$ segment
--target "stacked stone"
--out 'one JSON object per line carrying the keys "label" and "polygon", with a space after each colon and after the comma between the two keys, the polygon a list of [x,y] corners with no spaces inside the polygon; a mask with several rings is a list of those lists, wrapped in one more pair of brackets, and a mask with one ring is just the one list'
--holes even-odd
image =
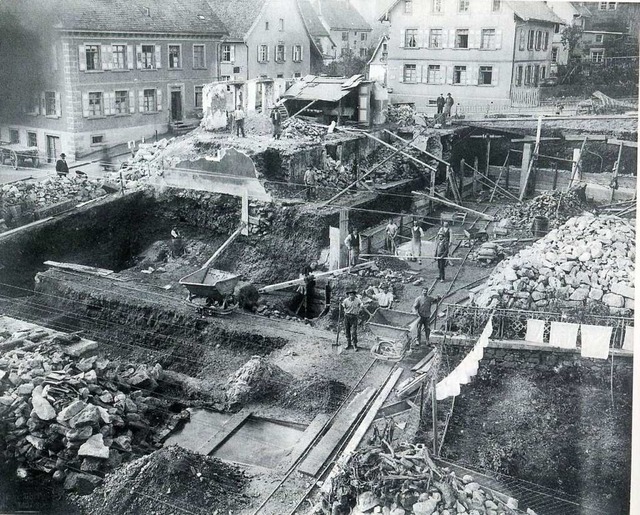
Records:
{"label": "stacked stone", "polygon": [[298,118],[292,118],[284,121],[282,125],[283,128],[281,138],[288,139],[310,139],[315,141],[319,141],[327,135],[327,129],[304,121]]}
{"label": "stacked stone", "polygon": [[69,176],[60,178],[48,178],[39,182],[29,182],[25,181],[3,185],[0,189],[0,205],[7,206],[22,204],[26,204],[36,208],[57,203],[71,199],[80,202],[103,196],[105,192],[102,187],[103,181],[83,178],[70,174]]}
{"label": "stacked stone", "polygon": [[483,292],[475,300],[475,304],[482,307],[502,307],[518,309],[544,309],[552,305],[562,308],[582,308],[592,305],[606,306],[610,314],[627,314],[634,309],[635,241],[635,229],[625,221],[615,216],[587,214],[569,219],[565,224],[511,258],[499,264],[491,275]]}
{"label": "stacked stone", "polygon": [[412,126],[415,124],[414,117],[415,113],[414,109],[410,106],[406,105],[389,105],[387,112],[387,121],[390,123],[396,124],[399,126]]}
{"label": "stacked stone", "polygon": [[249,215],[252,219],[249,230],[250,234],[261,235],[265,235],[272,232],[272,226],[275,215],[275,210],[271,204],[260,202],[249,202]]}
{"label": "stacked stone", "polygon": [[50,474],[57,480],[65,480],[65,488],[89,491],[100,482],[106,472],[116,467],[131,454],[134,441],[137,445],[148,446],[151,434],[147,413],[156,403],[155,399],[145,396],[144,391],[155,389],[161,367],[133,366],[124,369],[104,358],[92,357],[79,360],[66,355],[57,345],[46,343],[28,352],[18,349],[9,352],[0,358],[0,412],[3,422],[3,453],[5,458],[15,460],[25,468],[38,470]]}

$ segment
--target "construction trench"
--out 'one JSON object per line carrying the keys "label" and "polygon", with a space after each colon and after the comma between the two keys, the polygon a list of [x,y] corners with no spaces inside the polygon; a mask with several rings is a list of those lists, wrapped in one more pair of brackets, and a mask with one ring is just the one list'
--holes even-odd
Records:
{"label": "construction trench", "polygon": [[[615,120],[597,133],[557,122],[537,139],[535,125],[524,131],[491,123],[435,129],[403,128],[369,134],[353,130],[283,142],[249,136],[246,141],[203,130],[142,149],[123,174],[112,176],[110,194],[39,219],[12,220],[0,237],[1,284],[0,439],[7,464],[7,497],[17,489],[36,491],[32,500],[11,499],[19,509],[49,509],[63,513],[210,513],[217,509],[234,513],[350,513],[370,513],[379,505],[391,513],[557,513],[622,513],[629,494],[632,354],[624,342],[624,329],[633,325],[634,207],[637,135]],[[369,352],[378,334],[366,311],[361,314],[361,353],[345,350],[338,305],[351,288],[360,293],[387,282],[395,298],[393,309],[407,314],[423,288],[442,299],[433,313],[432,349],[406,346],[399,362],[379,346],[377,358]],[[616,325],[613,349],[606,359],[584,358],[575,350],[531,346],[525,339],[527,311],[552,323],[561,312],[565,320]],[[436,384],[464,360],[493,311],[494,335],[474,378],[458,395],[435,401]],[[232,282],[233,308],[226,309],[224,292],[190,299],[183,280],[206,264]],[[389,255],[384,246],[384,228],[391,217],[399,223],[401,248],[407,249],[412,220],[418,219],[425,233],[420,262]],[[446,282],[438,282],[433,243],[442,220],[451,222],[452,244]],[[349,270],[342,242],[350,225],[361,230],[361,264]],[[566,253],[570,264],[556,292],[549,262]],[[307,299],[298,290],[305,267],[316,276],[315,295]],[[309,168],[317,169],[316,197],[305,202],[304,173]],[[577,234],[571,248],[561,248],[554,234],[564,230]],[[380,470],[411,481],[410,489],[397,479],[385,486]],[[533,270],[533,251],[545,256],[540,269]],[[581,238],[602,239],[597,249],[581,244]],[[332,468],[351,456],[346,475]],[[331,280],[331,301],[325,304],[327,279]],[[423,482],[427,468],[434,484]],[[612,270],[599,278],[597,268]]]}

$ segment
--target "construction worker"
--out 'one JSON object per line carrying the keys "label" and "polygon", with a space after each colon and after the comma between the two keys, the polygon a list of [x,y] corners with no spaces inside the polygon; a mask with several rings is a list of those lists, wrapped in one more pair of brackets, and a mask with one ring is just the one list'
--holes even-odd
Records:
{"label": "construction worker", "polygon": [[396,240],[398,233],[398,226],[393,219],[394,218],[389,218],[388,224],[385,229],[385,249],[392,254],[395,255],[397,250]]}
{"label": "construction worker", "polygon": [[182,256],[184,254],[185,248],[184,242],[182,237],[179,231],[178,231],[177,227],[173,227],[171,231],[171,254],[174,258]]}
{"label": "construction worker", "polygon": [[240,133],[242,133],[242,138],[246,137],[245,132],[244,126],[245,118],[245,113],[243,109],[241,104],[238,104],[236,109],[234,112],[234,119],[236,126],[236,136],[240,136]]}
{"label": "construction worker", "polygon": [[316,198],[317,183],[317,179],[316,174],[314,169],[311,168],[306,170],[305,174],[303,179],[305,184],[305,190],[306,200],[309,201]]}
{"label": "construction worker", "polygon": [[442,224],[442,226],[438,231],[437,235],[438,237],[442,234],[445,239],[447,243],[447,245],[450,245],[451,241],[451,231],[449,227],[449,221],[445,220],[444,220]]}
{"label": "construction worker", "polygon": [[275,105],[272,109],[270,115],[271,120],[273,125],[273,137],[276,139],[280,139],[282,131],[281,124],[281,114],[279,110],[280,101],[278,99]]}
{"label": "construction worker", "polygon": [[440,282],[445,282],[445,269],[449,252],[449,241],[446,236],[447,233],[443,232],[438,232],[436,240],[436,245],[435,256],[438,268]]}
{"label": "construction worker", "polygon": [[356,292],[354,289],[350,289],[347,293],[348,297],[342,301],[341,305],[344,310],[344,320],[345,332],[347,340],[347,350],[353,347],[356,352],[358,351],[358,335],[357,331],[358,321],[358,317],[363,307],[361,299],[356,296]]}
{"label": "construction worker", "polygon": [[378,308],[390,309],[394,301],[394,296],[389,287],[386,283],[382,283],[379,288],[373,287],[367,288],[363,294],[373,301],[369,309],[374,310]]}
{"label": "construction worker", "polygon": [[412,260],[414,261],[418,260],[418,263],[421,264],[421,241],[424,236],[424,231],[419,225],[417,220],[413,220],[413,225],[411,229],[411,234],[412,238],[411,242],[412,252]]}
{"label": "construction worker", "polygon": [[349,251],[349,266],[352,267],[359,263],[358,262],[360,251],[360,237],[358,231],[358,229],[354,227],[346,238],[345,237],[344,243]]}
{"label": "construction worker", "polygon": [[429,342],[431,310],[433,303],[437,303],[442,299],[439,297],[431,297],[427,288],[423,288],[421,295],[416,298],[413,305],[413,312],[419,316],[418,324],[416,328],[417,332],[417,345],[421,346],[421,330],[424,330],[427,346]]}

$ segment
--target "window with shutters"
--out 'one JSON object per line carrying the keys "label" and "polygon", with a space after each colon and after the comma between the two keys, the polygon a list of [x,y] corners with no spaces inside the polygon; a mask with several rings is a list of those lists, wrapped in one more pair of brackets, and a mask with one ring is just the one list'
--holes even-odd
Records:
{"label": "window with shutters", "polygon": [[456,32],[455,47],[464,49],[468,48],[469,40],[469,29],[457,29]]}
{"label": "window with shutters", "polygon": [[432,12],[438,14],[442,13],[443,11],[443,0],[432,0]]}
{"label": "window with shutters", "polygon": [[203,86],[195,86],[194,89],[194,105],[196,109],[201,109],[203,106]]}
{"label": "window with shutters", "polygon": [[153,112],[157,111],[156,94],[156,89],[145,89],[143,92],[143,112]]}
{"label": "window with shutters", "polygon": [[535,37],[535,31],[533,30],[529,30],[528,33],[527,50],[532,50],[534,49]]}
{"label": "window with shutters", "polygon": [[221,81],[229,81],[231,80],[231,76],[227,75],[221,75]]}
{"label": "window with shutters", "polygon": [[205,45],[195,44],[193,46],[193,69],[205,69],[206,67]]}
{"label": "window with shutters", "polygon": [[276,62],[284,62],[285,60],[285,45],[283,44],[279,44],[277,45],[276,46],[276,51],[275,58]]}
{"label": "window with shutters", "polygon": [[523,74],[523,66],[519,65],[516,70],[515,81],[515,85],[518,86],[522,86]]}
{"label": "window with shutters", "polygon": [[126,45],[112,45],[112,62],[114,70],[123,70],[127,69],[127,63],[126,59],[127,55],[127,49]]}
{"label": "window with shutters", "polygon": [[155,69],[155,45],[141,45],[141,55],[139,60],[142,66],[142,69]]}
{"label": "window with shutters", "polygon": [[368,36],[367,32],[362,32],[360,37],[361,41],[367,41],[368,37]]}
{"label": "window with shutters", "polygon": [[538,86],[540,77],[540,65],[536,64],[534,67],[533,74],[533,84],[536,88]]}
{"label": "window with shutters", "polygon": [[459,84],[457,85],[466,84],[467,78],[467,66],[454,66],[453,73],[453,84]]}
{"label": "window with shutters", "polygon": [[403,71],[403,82],[408,83],[417,83],[417,68],[416,64],[405,64]]}
{"label": "window with shutters", "polygon": [[462,13],[463,12],[468,12],[469,8],[470,0],[458,0],[458,11]]}
{"label": "window with shutters", "polygon": [[496,49],[496,29],[482,29],[481,36],[481,49]]}
{"label": "window with shutters", "polygon": [[36,147],[38,146],[37,137],[37,133],[33,132],[27,132],[27,143],[28,147]]}
{"label": "window with shutters", "polygon": [[301,77],[301,73],[300,72],[296,72],[295,74],[294,72],[294,78],[299,78]]}
{"label": "window with shutters", "polygon": [[548,50],[549,38],[549,32],[545,31],[543,34],[543,44],[542,48],[545,52],[546,51]]}
{"label": "window with shutters", "polygon": [[230,63],[232,60],[232,51],[231,46],[233,45],[227,44],[223,44],[222,47],[222,62],[226,63]]}
{"label": "window with shutters", "polygon": [[11,144],[15,144],[20,143],[19,132],[19,130],[15,129],[9,129],[9,134],[10,142]]}
{"label": "window with shutters", "polygon": [[296,62],[301,62],[302,60],[302,45],[294,45],[293,48],[293,61]]}
{"label": "window with shutters", "polygon": [[478,85],[492,85],[492,81],[493,71],[492,66],[480,66],[479,69]]}
{"label": "window with shutters", "polygon": [[501,0],[493,0],[492,3],[492,12],[499,12],[501,9]]}
{"label": "window with shutters", "polygon": [[540,78],[541,80],[546,78],[546,65],[545,67],[544,65],[540,67]]}
{"label": "window with shutters", "polygon": [[89,92],[88,97],[88,116],[103,116],[104,112],[104,101],[102,92]]}
{"label": "window with shutters", "polygon": [[259,45],[258,54],[258,61],[262,63],[264,63],[268,61],[268,45]]}
{"label": "window with shutters", "polygon": [[532,66],[528,64],[525,68],[524,73],[524,85],[527,86],[531,85],[532,79]]}
{"label": "window with shutters", "polygon": [[443,48],[443,29],[430,29],[429,38],[429,48]]}
{"label": "window with shutters", "polygon": [[57,113],[56,97],[56,93],[48,91],[49,92],[45,92],[45,116],[55,116]]}
{"label": "window with shutters", "polygon": [[126,90],[122,90],[118,91],[115,91],[114,106],[115,110],[115,114],[129,114],[129,92]]}
{"label": "window with shutters", "polygon": [[604,35],[602,34],[596,34],[595,37],[595,43],[603,43],[604,39]]}
{"label": "window with shutters", "polygon": [[404,48],[417,48],[418,29],[406,29],[405,33]]}
{"label": "window with shutters", "polygon": [[413,11],[413,4],[412,0],[404,0],[404,12],[408,14],[412,13]]}
{"label": "window with shutters", "polygon": [[359,48],[360,58],[364,59],[365,58],[367,57],[367,53],[368,49],[366,48]]}
{"label": "window with shutters", "polygon": [[616,10],[617,8],[617,2],[600,2],[599,5],[599,10]]}
{"label": "window with shutters", "polygon": [[86,71],[92,71],[101,70],[100,51],[100,45],[85,45]]}
{"label": "window with shutters", "polygon": [[438,84],[442,83],[441,65],[428,65],[427,76],[427,83],[432,84]]}
{"label": "window with shutters", "polygon": [[525,50],[526,40],[526,34],[524,29],[521,29],[519,33],[519,48],[520,52]]}
{"label": "window with shutters", "polygon": [[348,41],[349,33],[347,32],[342,32],[341,39],[342,37],[342,41]]}
{"label": "window with shutters", "polygon": [[535,50],[541,50],[542,46],[542,31],[536,31],[535,44]]}
{"label": "window with shutters", "polygon": [[169,63],[169,69],[178,69],[182,68],[181,51],[181,45],[168,45]]}

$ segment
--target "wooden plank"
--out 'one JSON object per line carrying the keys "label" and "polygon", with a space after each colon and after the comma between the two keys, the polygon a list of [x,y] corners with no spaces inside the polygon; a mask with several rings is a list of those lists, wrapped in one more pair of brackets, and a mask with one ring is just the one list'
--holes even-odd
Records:
{"label": "wooden plank", "polygon": [[330,429],[315,447],[311,451],[297,469],[301,472],[313,476],[317,474],[333,452],[375,393],[375,388],[369,387],[357,395],[336,417]]}
{"label": "wooden plank", "polygon": [[460,210],[469,212],[478,216],[486,220],[495,221],[494,217],[486,214],[454,203],[439,197],[432,197],[425,193],[416,191],[412,191],[412,194],[429,198],[449,206]]}
{"label": "wooden plank", "polygon": [[608,144],[618,145],[630,147],[634,148],[638,148],[638,142],[629,141],[621,140],[613,138],[606,139]]}
{"label": "wooden plank", "polygon": [[[418,147],[416,145],[410,144],[410,146],[422,152],[431,158],[447,166],[451,166],[450,163],[435,155],[430,153],[429,152]],[[391,136],[401,141],[406,143],[410,143],[410,141],[405,139],[386,129],[384,131]]]}
{"label": "wooden plank", "polygon": [[406,386],[402,390],[398,390],[396,393],[399,398],[403,398],[419,388],[422,383],[429,378],[428,374],[422,373],[417,376]]}
{"label": "wooden plank", "polygon": [[251,412],[243,410],[237,413],[223,425],[223,427],[208,440],[203,443],[197,450],[198,454],[209,455],[218,447],[234,432],[242,425],[251,414]]}
{"label": "wooden plank", "polygon": [[[317,273],[312,274],[315,279],[323,277],[331,276],[349,272],[350,271],[356,271],[368,268],[374,264],[372,260],[359,264],[353,267],[347,267],[330,271]],[[297,279],[271,285],[258,289],[259,293],[266,293],[290,287],[304,284],[304,278]]]}
{"label": "wooden plank", "polygon": [[366,415],[349,441],[340,457],[336,461],[336,462],[323,486],[323,490],[331,487],[333,480],[347,464],[352,454],[356,449],[367,432],[370,426],[375,419],[378,412],[388,397],[403,372],[403,368],[398,368],[386,382],[384,386],[376,398]]}
{"label": "wooden plank", "polygon": [[112,270],[106,269],[77,264],[73,263],[67,263],[52,261],[45,261],[44,265],[54,268],[79,272],[85,273],[93,275],[103,276],[107,276],[112,274],[115,272]]}
{"label": "wooden plank", "polygon": [[413,366],[411,370],[415,372],[416,371],[426,364],[435,354],[435,349],[433,349],[421,360]]}
{"label": "wooden plank", "polygon": [[330,415],[326,414],[318,414],[307,427],[305,431],[298,442],[292,450],[284,464],[288,470],[298,459],[299,459],[323,428],[328,420],[330,419]]}
{"label": "wooden plank", "polygon": [[242,232],[246,224],[242,222],[237,230],[220,246],[203,266],[202,268],[209,268],[213,263],[233,242]]}

